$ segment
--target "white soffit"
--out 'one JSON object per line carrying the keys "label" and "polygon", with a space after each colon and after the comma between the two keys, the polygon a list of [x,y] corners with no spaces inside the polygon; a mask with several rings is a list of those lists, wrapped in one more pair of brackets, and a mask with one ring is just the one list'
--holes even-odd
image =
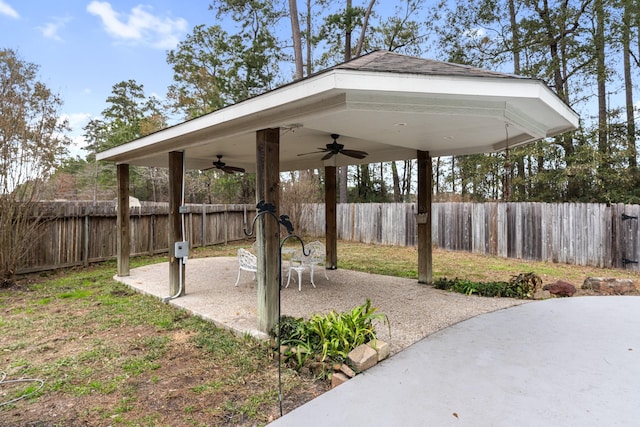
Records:
{"label": "white soffit", "polygon": [[[209,167],[219,154],[227,164],[255,171],[256,130],[280,127],[280,169],[284,171],[323,167],[322,154],[298,156],[302,153],[313,152],[331,142],[330,133],[341,134],[339,141],[346,148],[369,152],[363,163],[416,158],[416,150],[429,151],[432,156],[455,155],[497,151],[546,137],[553,136],[578,127],[579,119],[576,113],[567,106],[541,81],[522,78],[449,76],[333,69],[248,100],[169,128],[98,154],[98,159],[135,165],[167,166],[169,151],[184,151],[187,167],[197,169]],[[337,166],[354,163],[354,159],[340,155],[331,161]]]}

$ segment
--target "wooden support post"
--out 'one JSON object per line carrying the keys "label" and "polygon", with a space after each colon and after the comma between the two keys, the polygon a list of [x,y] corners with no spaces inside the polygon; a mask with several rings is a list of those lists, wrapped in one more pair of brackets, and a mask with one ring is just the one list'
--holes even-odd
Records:
{"label": "wooden support post", "polygon": [[129,205],[129,164],[117,164],[117,187],[118,185],[117,195],[117,276],[129,276],[130,272],[130,228]]}
{"label": "wooden support post", "polygon": [[[169,152],[169,222],[168,227],[169,277],[170,295],[174,296],[180,291],[180,284],[182,281],[182,289],[179,296],[185,295],[185,269],[180,266],[181,260],[177,259],[174,252],[175,242],[183,241],[182,230],[182,220],[180,212],[182,201],[183,174],[184,152]],[[179,274],[182,269],[182,275]]]}
{"label": "wooden support post", "polygon": [[421,151],[417,151],[418,175],[418,211],[417,215],[418,239],[418,283],[432,284],[432,226],[431,221],[432,217],[431,213],[432,205],[432,161],[429,152]]}
{"label": "wooden support post", "polygon": [[325,232],[326,242],[326,268],[331,269],[337,269],[337,174],[335,166],[325,166],[325,210],[326,228]]}
{"label": "wooden support post", "polygon": [[[278,232],[279,224],[276,219],[267,214],[256,221],[257,258],[257,298],[258,330],[268,333],[278,321],[279,303],[279,280],[278,257],[279,249]],[[279,128],[259,130],[256,134],[256,202],[262,200],[275,206],[277,217],[279,213]]]}

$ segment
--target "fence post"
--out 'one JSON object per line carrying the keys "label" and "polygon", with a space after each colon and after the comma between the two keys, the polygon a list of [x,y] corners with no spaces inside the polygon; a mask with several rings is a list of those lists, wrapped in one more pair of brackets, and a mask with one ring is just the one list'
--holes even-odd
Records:
{"label": "fence post", "polygon": [[149,227],[148,233],[149,231],[148,246],[148,252],[150,256],[153,256],[154,252],[155,240],[155,214],[152,214],[149,219]]}
{"label": "fence post", "polygon": [[224,240],[224,244],[227,245],[228,243],[228,204],[224,204],[223,220]]}
{"label": "fence post", "polygon": [[207,242],[206,241],[206,205],[204,202],[202,205],[202,228],[201,226],[202,237],[201,239],[202,247],[206,247]]}
{"label": "fence post", "polygon": [[82,246],[83,244],[82,253],[82,265],[86,268],[89,264],[89,213],[85,212],[83,224],[83,233]]}

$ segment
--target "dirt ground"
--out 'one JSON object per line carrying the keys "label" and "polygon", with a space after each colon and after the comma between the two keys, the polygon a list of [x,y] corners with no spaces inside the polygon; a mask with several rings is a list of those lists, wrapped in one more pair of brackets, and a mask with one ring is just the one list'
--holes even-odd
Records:
{"label": "dirt ground", "polygon": [[[30,282],[23,282],[11,288],[0,289],[0,326],[5,330],[0,335],[0,372],[6,372],[8,381],[19,378],[43,378],[47,383],[35,398],[27,398],[10,405],[0,406],[0,427],[105,426],[226,426],[263,425],[279,416],[278,391],[278,366],[267,345],[248,345],[248,349],[233,361],[225,360],[225,349],[207,349],[195,339],[196,332],[186,327],[166,329],[143,322],[103,324],[105,320],[95,318],[107,304],[96,299],[97,290],[75,302],[65,297],[48,295],[46,291],[32,289]],[[283,384],[283,412],[287,413],[328,390],[328,381],[304,377],[285,368],[282,372]],[[607,270],[570,266],[572,273],[542,274],[544,283],[566,278],[605,275]],[[0,388],[0,404],[12,398],[16,388],[25,385],[3,384]],[[157,310],[159,302],[141,298],[147,305],[134,306],[142,318],[151,305]],[[169,307],[162,306],[173,323],[189,321],[175,316],[186,316]],[[479,263],[476,256],[457,254],[456,263]],[[482,280],[504,280],[504,273],[489,271]],[[115,297],[133,298],[132,294],[120,289]],[[166,343],[158,348],[147,345],[149,340]],[[579,290],[576,295],[597,295],[592,291]],[[141,368],[129,367],[133,362],[141,363]]]}
{"label": "dirt ground", "polygon": [[[139,425],[158,426],[229,425],[258,425],[261,421],[242,416],[235,411],[221,411],[217,409],[241,401],[244,396],[255,395],[260,396],[264,391],[263,375],[244,378],[235,388],[237,395],[210,393],[194,393],[194,386],[210,382],[215,377],[219,367],[208,359],[205,354],[177,332],[170,351],[170,360],[152,371],[130,379],[123,388],[107,393],[90,393],[80,396],[51,392],[44,393],[35,400],[16,403],[13,408],[0,410],[0,425],[7,427],[25,427]],[[285,413],[290,411],[323,393],[328,389],[327,382],[308,379],[283,398],[283,409]],[[139,328],[119,331],[117,339],[109,338],[113,345],[125,345],[143,334],[155,333]],[[57,346],[56,342],[66,341],[64,337],[51,337],[50,351],[56,352],[56,357],[63,358],[78,352],[78,348],[69,345]],[[111,377],[100,375],[101,363],[97,362],[86,368],[95,370],[90,381],[108,383]],[[260,419],[273,420],[279,416],[279,406],[274,403]],[[31,353],[29,362],[34,365],[46,364],[48,356],[43,352],[41,361]],[[275,384],[277,376],[276,368],[269,368],[266,377]],[[111,408],[120,408],[115,414],[107,415]],[[11,391],[3,387],[0,398]],[[8,378],[15,376],[9,371]]]}
{"label": "dirt ground", "polygon": [[[106,327],[100,313],[104,303],[81,300],[70,302],[68,298],[58,296],[46,304],[41,301],[51,297],[23,282],[11,288],[0,289],[0,326],[5,325],[10,332],[0,334],[0,374],[6,372],[6,381],[0,387],[0,427],[106,426],[226,426],[263,425],[279,416],[278,389],[278,365],[267,344],[239,339],[227,331],[214,328],[210,334],[224,346],[229,346],[235,356],[225,358],[225,349],[208,349],[196,339],[199,333],[188,327],[175,327],[168,330],[144,323],[119,322],[114,314],[113,325]],[[328,382],[301,376],[283,366],[283,413],[287,413],[328,390]],[[19,378],[37,378],[45,381],[45,386],[31,397],[7,405],[1,405],[27,389],[34,390],[38,384],[10,383]],[[168,313],[172,321],[190,322],[189,316],[167,306],[159,308]],[[140,299],[151,305],[155,304],[152,298],[125,292],[122,298]]]}

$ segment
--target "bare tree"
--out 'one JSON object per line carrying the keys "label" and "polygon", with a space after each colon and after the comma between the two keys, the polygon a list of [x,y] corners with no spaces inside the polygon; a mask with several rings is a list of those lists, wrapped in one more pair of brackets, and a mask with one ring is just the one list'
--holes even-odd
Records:
{"label": "bare tree", "polygon": [[31,248],[39,231],[39,216],[36,208],[43,186],[65,152],[65,146],[70,142],[63,132],[68,130],[68,123],[61,119],[59,110],[62,104],[61,99],[37,79],[38,66],[21,60],[13,50],[0,50],[0,285],[11,284],[21,260]]}

